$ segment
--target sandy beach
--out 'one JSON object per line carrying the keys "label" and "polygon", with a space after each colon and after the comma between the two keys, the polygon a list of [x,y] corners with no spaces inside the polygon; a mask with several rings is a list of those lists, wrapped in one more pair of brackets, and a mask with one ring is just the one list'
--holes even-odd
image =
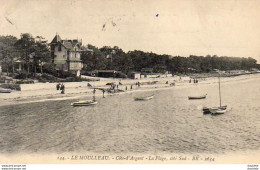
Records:
{"label": "sandy beach", "polygon": [[[56,90],[57,83],[45,83],[25,84],[21,85],[21,91],[13,91],[10,93],[2,93],[0,96],[0,106],[19,104],[31,103],[38,102],[53,101],[73,99],[81,99],[92,98],[93,94],[93,88],[102,89],[108,89],[112,86],[105,84],[109,83],[113,83],[117,85],[119,90],[123,92],[111,93],[105,92],[105,96],[111,96],[120,94],[140,92],[141,91],[150,91],[167,89],[172,88],[178,89],[179,88],[188,88],[195,85],[198,86],[204,85],[208,85],[218,83],[218,79],[216,77],[202,78],[198,79],[199,83],[193,83],[193,81],[189,82],[191,78],[187,76],[185,77],[175,76],[170,77],[158,78],[146,78],[137,80],[129,79],[121,79],[105,78],[101,78],[100,81],[86,82],[70,82],[64,83],[65,87],[65,94],[61,94],[61,90]],[[225,77],[221,78],[221,82],[226,83],[232,83],[240,81],[245,81],[251,79],[259,78],[259,74],[250,74],[248,75],[244,75],[233,77]],[[98,99],[103,97],[102,90],[97,90],[95,95]],[[137,81],[141,83],[140,87],[136,85]],[[91,83],[91,87],[87,86]],[[117,84],[121,83],[122,85]]]}

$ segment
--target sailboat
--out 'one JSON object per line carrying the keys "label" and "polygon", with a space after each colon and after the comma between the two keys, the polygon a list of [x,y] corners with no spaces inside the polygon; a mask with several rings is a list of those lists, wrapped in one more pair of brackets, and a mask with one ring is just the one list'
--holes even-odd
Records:
{"label": "sailboat", "polygon": [[224,114],[227,110],[227,105],[223,105],[222,107],[221,99],[221,95],[220,80],[220,76],[218,77],[219,83],[219,92],[220,106],[218,107],[204,107],[203,109],[203,113],[205,114],[209,113],[213,115],[222,114]]}
{"label": "sailboat", "polygon": [[96,105],[98,103],[95,98],[95,94],[96,90],[94,87],[93,94],[93,99],[91,100],[87,100],[75,102],[71,103],[71,106],[87,106]]}

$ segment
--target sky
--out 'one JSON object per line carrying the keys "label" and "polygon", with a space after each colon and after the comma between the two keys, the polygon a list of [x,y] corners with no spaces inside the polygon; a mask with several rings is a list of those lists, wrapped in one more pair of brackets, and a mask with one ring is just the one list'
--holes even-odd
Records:
{"label": "sky", "polygon": [[148,52],[154,52],[160,54],[167,54],[175,56],[204,55],[211,55],[241,57],[254,57],[260,64],[260,0],[163,0],[0,0],[0,35],[12,35],[19,37],[21,33],[30,33],[34,36],[40,35],[46,38],[50,42],[57,33],[64,39],[82,39],[83,44],[91,44],[98,47],[107,46],[117,46],[121,48],[125,51],[134,50],[142,50]]}

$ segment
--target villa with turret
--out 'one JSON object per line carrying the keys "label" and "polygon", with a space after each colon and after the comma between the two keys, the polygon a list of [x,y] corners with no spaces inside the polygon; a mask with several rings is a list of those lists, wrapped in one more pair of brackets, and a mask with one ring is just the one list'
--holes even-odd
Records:
{"label": "villa with turret", "polygon": [[56,35],[52,41],[50,45],[51,47],[51,51],[52,61],[55,65],[56,70],[61,70],[70,72],[76,75],[76,76],[80,76],[80,72],[83,67],[83,64],[81,59],[81,55],[82,49],[81,51],[82,42],[81,42],[77,40],[62,40],[60,36],[58,35]]}

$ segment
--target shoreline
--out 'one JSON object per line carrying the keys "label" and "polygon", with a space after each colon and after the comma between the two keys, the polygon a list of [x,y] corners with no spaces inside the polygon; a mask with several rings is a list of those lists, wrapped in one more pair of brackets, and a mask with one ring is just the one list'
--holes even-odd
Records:
{"label": "shoreline", "polygon": [[[141,92],[163,90],[174,89],[187,88],[197,86],[212,85],[218,83],[218,77],[211,77],[207,78],[199,79],[199,83],[189,83],[190,77],[184,77],[181,79],[174,77],[169,77],[165,78],[158,78],[138,80],[126,79],[128,80],[114,79],[109,79],[106,81],[100,82],[98,83],[104,85],[99,85],[95,88],[102,88],[104,89],[110,87],[103,84],[107,82],[116,82],[117,84],[122,81],[123,85],[120,85],[118,89],[123,90],[122,92],[110,93],[106,92],[104,97],[110,96]],[[83,82],[77,87],[72,87],[65,91],[65,94],[60,94],[60,92],[54,89],[42,89],[40,94],[37,94],[38,90],[32,90],[16,91],[12,93],[8,94],[4,94],[0,98],[0,107],[3,106],[25,104],[52,101],[68,100],[79,99],[84,99],[82,98],[91,99],[93,96],[93,88],[84,88],[84,85],[89,82]],[[234,83],[240,81],[249,81],[260,77],[259,74],[251,74],[249,75],[244,75],[233,77],[224,77],[221,79],[222,83]],[[101,90],[97,90],[96,95],[95,95],[98,99],[102,98],[102,94]],[[142,83],[140,84],[146,84],[139,87],[135,84],[136,80]],[[170,86],[171,81],[175,83],[175,86]],[[149,84],[149,83],[157,81],[155,84]],[[128,90],[126,92],[125,88],[127,86]],[[133,89],[130,89],[131,84],[133,87]],[[37,84],[33,84],[33,86],[37,86]],[[164,82],[170,82],[167,84]],[[43,93],[46,92],[46,94]]]}

